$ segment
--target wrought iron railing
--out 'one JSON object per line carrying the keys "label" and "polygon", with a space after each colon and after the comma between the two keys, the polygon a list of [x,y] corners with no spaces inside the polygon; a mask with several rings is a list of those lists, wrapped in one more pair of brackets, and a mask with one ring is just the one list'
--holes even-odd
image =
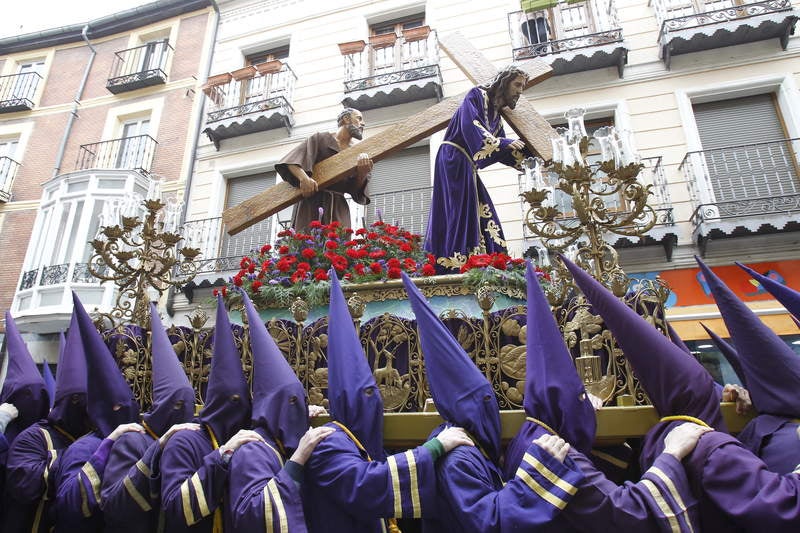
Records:
{"label": "wrought iron railing", "polygon": [[508,14],[509,28],[512,44],[514,60],[518,60],[555,54],[622,41],[622,31],[618,20],[616,7],[613,0],[561,1],[554,0],[549,8],[533,11],[517,11]]}
{"label": "wrought iron railing", "polygon": [[36,285],[37,279],[38,279],[39,269],[35,269],[23,273],[19,289],[20,291],[29,289]]}
{"label": "wrought iron railing", "polygon": [[14,178],[20,165],[19,163],[7,156],[2,156],[0,159],[0,202],[8,202],[11,198],[11,191]]}
{"label": "wrought iron railing", "polygon": [[238,270],[240,261],[243,256],[255,252],[262,246],[270,242],[273,237],[272,226],[274,219],[269,218],[252,226],[233,236],[227,234],[221,217],[211,218],[187,221],[183,226],[182,234],[184,239],[179,246],[197,248],[201,250],[200,258],[197,262],[197,273],[214,272],[221,272],[233,270]]}
{"label": "wrought iron railing", "polygon": [[371,194],[371,201],[365,210],[365,225],[369,225],[378,220],[382,220],[388,223],[397,225],[408,231],[424,236],[427,229],[428,214],[430,210],[432,187],[423,187],[375,194]]}
{"label": "wrought iron railing", "polygon": [[707,25],[792,9],[791,0],[769,0],[756,2],[745,0],[688,0],[684,1],[668,0],[653,0],[653,5],[662,36],[670,31]]}
{"label": "wrought iron railing", "polygon": [[0,76],[0,112],[4,109],[13,110],[31,109],[33,106],[33,99],[42,76],[35,72],[28,72],[19,74]]}
{"label": "wrought iron railing", "polygon": [[[257,65],[248,67],[227,75],[212,76],[204,89],[209,99],[207,122],[211,123],[230,118],[247,115],[251,113],[262,113],[277,109],[287,117],[293,115],[292,100],[297,77],[289,65],[283,64],[279,70],[272,72]],[[213,79],[223,79],[224,83],[214,83]]]}
{"label": "wrought iron railing", "polygon": [[169,59],[174,50],[169,44],[167,39],[152,42],[136,47],[116,52],[107,84],[108,89],[116,93],[115,87],[123,91],[125,87],[135,88],[148,85],[157,80],[161,82],[166,81],[166,66]]}
{"label": "wrought iron railing", "polygon": [[102,282],[89,271],[87,263],[63,263],[65,264],[50,265],[24,272],[20,284],[19,291],[30,289],[37,285],[42,286],[61,284],[69,282],[74,283],[91,283],[98,284]]}
{"label": "wrought iron railing", "polygon": [[800,210],[800,178],[798,154],[800,138],[742,145],[690,152],[686,154],[679,167],[684,173],[695,210],[692,220],[696,225],[711,219],[791,213]]}
{"label": "wrought iron railing", "polygon": [[81,144],[76,164],[76,170],[85,170],[90,168],[135,170],[145,173],[149,173],[157,143],[157,141],[148,135],[135,136],[82,145]]}
{"label": "wrought iron railing", "polygon": [[402,36],[391,34],[373,36],[368,43],[360,41],[339,44],[344,59],[345,73],[345,93],[398,83],[428,78],[440,79],[438,40],[435,32],[426,27],[406,30]]}

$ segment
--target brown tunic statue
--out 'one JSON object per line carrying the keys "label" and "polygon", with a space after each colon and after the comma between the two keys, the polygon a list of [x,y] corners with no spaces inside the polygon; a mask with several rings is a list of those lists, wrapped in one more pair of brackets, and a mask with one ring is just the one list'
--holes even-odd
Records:
{"label": "brown tunic statue", "polygon": [[355,142],[354,139],[360,139],[363,128],[363,120],[359,111],[349,110],[350,114],[343,112],[339,119],[339,129],[336,133],[324,132],[316,132],[287,154],[275,167],[279,175],[290,184],[301,189],[304,197],[295,207],[292,218],[292,226],[298,230],[306,229],[313,220],[318,220],[320,216],[319,208],[323,210],[322,222],[326,224],[338,220],[343,227],[351,227],[350,211],[344,193],[350,194],[355,202],[362,205],[367,205],[370,201],[366,190],[372,163],[367,156],[359,160],[359,165],[355,174],[324,189],[317,189],[316,182],[310,179],[314,164],[336,154],[343,148]]}

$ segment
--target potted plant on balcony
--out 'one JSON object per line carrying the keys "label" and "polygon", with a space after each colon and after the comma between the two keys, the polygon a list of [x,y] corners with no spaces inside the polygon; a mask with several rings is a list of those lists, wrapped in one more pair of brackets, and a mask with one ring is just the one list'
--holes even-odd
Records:
{"label": "potted plant on balcony", "polygon": [[275,60],[271,60],[256,64],[255,67],[262,76],[279,72],[283,67],[283,62],[277,59],[273,59]]}
{"label": "potted plant on balcony", "polygon": [[429,26],[426,25],[413,28],[403,29],[403,37],[406,42],[412,42],[426,39],[431,31]]}
{"label": "potted plant on balcony", "polygon": [[366,42],[362,40],[347,42],[343,43],[339,43],[338,46],[342,55],[348,55],[356,53],[361,53],[366,46]]}
{"label": "potted plant on balcony", "polygon": [[257,71],[255,66],[249,65],[231,72],[231,76],[236,80],[239,81],[248,79],[252,79],[255,75]]}
{"label": "potted plant on balcony", "polygon": [[376,49],[394,46],[397,39],[397,35],[393,32],[384,34],[369,36],[369,42],[372,48]]}

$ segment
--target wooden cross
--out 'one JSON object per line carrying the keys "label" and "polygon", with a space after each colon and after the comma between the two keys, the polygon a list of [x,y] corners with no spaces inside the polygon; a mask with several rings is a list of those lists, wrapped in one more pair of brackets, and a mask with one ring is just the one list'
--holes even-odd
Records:
{"label": "wooden cross", "polygon": [[[444,100],[433,106],[409,117],[402,122],[364,140],[314,165],[311,176],[323,189],[351,175],[356,167],[359,154],[367,153],[373,161],[378,161],[446,127],[462,102],[464,94]],[[302,199],[299,189],[285,182],[281,182],[223,212],[222,217],[229,234],[234,235]],[[550,139],[555,133],[547,121],[537,113],[530,102],[522,95],[517,102],[516,109],[502,108],[501,113],[508,124],[529,147],[545,159],[553,157]],[[475,85],[488,84],[498,72],[487,58],[458,32],[439,40],[440,46]],[[552,68],[541,59],[532,59],[519,66],[529,77],[525,89],[552,76]]]}

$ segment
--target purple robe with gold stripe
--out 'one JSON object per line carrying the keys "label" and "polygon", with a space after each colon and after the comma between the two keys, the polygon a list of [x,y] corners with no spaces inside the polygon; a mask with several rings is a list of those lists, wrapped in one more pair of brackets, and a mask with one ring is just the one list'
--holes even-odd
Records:
{"label": "purple robe with gold stripe", "polygon": [[[659,532],[689,532],[697,529],[697,499],[693,496],[683,465],[673,457],[663,454],[657,457],[654,463],[637,483],[626,482],[619,484],[612,481],[585,455],[572,448],[568,456],[585,476],[575,495],[561,514],[540,531],[634,531],[638,533]],[[506,449],[506,476],[510,477],[531,442],[548,432],[538,424],[526,422]]]}
{"label": "purple robe with gold stripe", "polygon": [[521,161],[530,154],[526,150],[519,151],[508,148],[514,139],[505,138],[500,114],[489,100],[486,90],[476,87],[469,91],[450,122],[436,157],[433,192],[424,249],[440,258],[440,267],[458,268],[460,260],[473,253],[506,252],[506,244],[498,216],[488,193],[477,173],[481,169],[498,162],[520,169]]}
{"label": "purple robe with gold stripe", "polygon": [[[46,421],[41,421],[27,428],[16,437],[9,450],[6,466],[6,491],[4,495],[5,511],[3,518],[3,533],[38,533],[48,531],[51,523],[50,516],[51,501],[53,493],[52,478],[52,469],[54,462],[70,444],[70,440],[64,435],[56,430]],[[50,500],[41,500],[50,491]]]}
{"label": "purple robe with gold stripe", "polygon": [[101,494],[106,527],[108,531],[135,533],[148,533],[156,530],[160,505],[160,491],[159,462],[161,454],[160,442],[148,435],[136,432],[127,432],[120,436],[112,447],[103,478]]}
{"label": "purple robe with gold stripe", "polygon": [[292,478],[284,467],[285,461],[278,450],[278,446],[267,437],[265,443],[257,442],[246,443],[235,452],[230,464],[229,491],[227,505],[231,523],[236,531],[279,533],[285,531],[293,533],[303,533],[307,531],[303,512],[300,484]]}
{"label": "purple robe with gold stripe", "polygon": [[737,436],[744,446],[753,453],[762,459],[771,471],[781,474],[793,472],[800,463],[800,437],[798,437],[798,428],[800,424],[798,419],[766,414],[761,414],[752,419]]}
{"label": "purple robe with gold stripe", "polygon": [[101,498],[100,496],[101,482],[109,454],[114,441],[101,438],[94,434],[87,434],[71,444],[54,465],[53,476],[56,491],[53,507],[53,516],[56,533],[72,532],[79,533],[101,532],[103,528],[103,519],[100,507]]}
{"label": "purple robe with gold stripe", "polygon": [[[199,431],[182,430],[173,435],[166,444],[161,457],[161,503],[165,518],[165,530],[171,533],[185,531],[212,532],[215,520],[224,521],[222,500],[226,497],[229,467],[213,444],[205,428]],[[225,527],[225,531],[234,531],[229,527]]]}
{"label": "purple robe with gold stripe", "polygon": [[564,509],[574,496],[584,476],[569,457],[562,464],[535,444],[530,444],[525,452],[513,478],[504,483],[502,471],[483,455],[479,447],[459,446],[440,459],[436,467],[438,506],[438,517],[424,520],[423,529],[426,533],[459,532],[469,533],[478,532],[485,533],[519,531],[534,531],[551,522]]}
{"label": "purple robe with gold stripe", "polygon": [[367,456],[344,431],[334,424],[328,424],[336,430],[317,445],[305,466],[305,477],[303,485],[303,502],[309,531],[313,533],[347,533],[352,532],[367,533],[384,531],[386,518],[419,518],[433,511],[435,503],[434,461],[431,452],[423,446],[387,457],[385,461],[370,461]]}

